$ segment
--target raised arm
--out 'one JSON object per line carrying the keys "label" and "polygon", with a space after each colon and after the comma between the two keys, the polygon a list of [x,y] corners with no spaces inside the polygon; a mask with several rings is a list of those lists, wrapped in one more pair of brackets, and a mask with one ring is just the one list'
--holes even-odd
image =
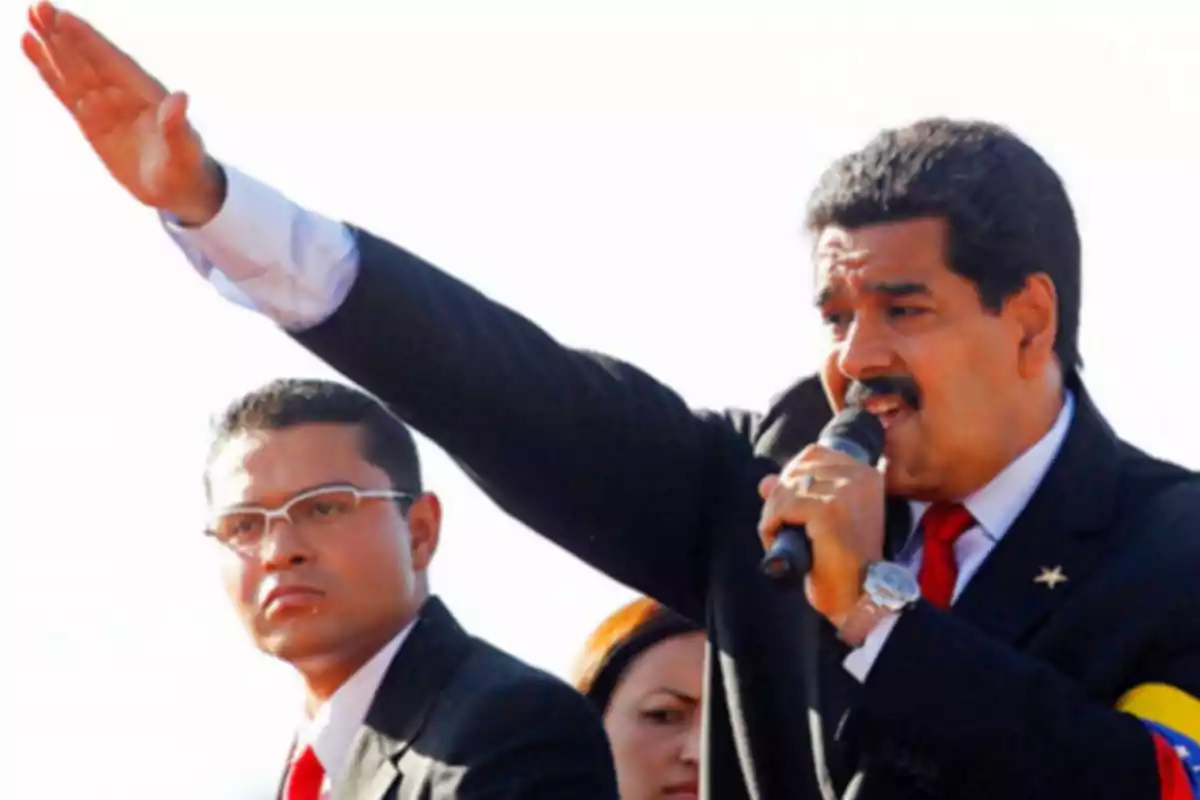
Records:
{"label": "raised arm", "polygon": [[451,453],[501,507],[553,541],[619,580],[655,596],[685,613],[701,615],[706,513],[714,479],[730,460],[750,461],[750,446],[721,418],[696,417],[676,394],[633,366],[604,356],[565,348],[531,322],[411,254],[362,230],[354,231],[358,269],[344,301],[321,323],[293,334],[297,340],[334,367],[390,404],[398,414]]}
{"label": "raised arm", "polygon": [[702,615],[706,514],[721,475],[729,469],[753,469],[751,446],[724,417],[696,416],[673,392],[636,368],[606,357],[565,348],[531,322],[398,247],[297,206],[280,193],[211,159],[186,118],[187,97],[170,92],[83,20],[44,3],[34,8],[23,48],[114,177],[141,202],[160,211],[192,264],[228,298],[265,314],[340,371],[380,397],[459,460],[500,505],[539,532],[615,578],[694,616]]}

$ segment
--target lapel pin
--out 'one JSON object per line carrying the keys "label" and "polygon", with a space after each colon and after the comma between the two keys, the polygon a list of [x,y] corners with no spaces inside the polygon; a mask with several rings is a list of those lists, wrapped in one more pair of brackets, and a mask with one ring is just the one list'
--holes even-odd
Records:
{"label": "lapel pin", "polygon": [[1068,579],[1061,566],[1055,566],[1054,569],[1043,567],[1038,576],[1034,578],[1034,583],[1045,585],[1048,589],[1053,589],[1060,583],[1066,583]]}

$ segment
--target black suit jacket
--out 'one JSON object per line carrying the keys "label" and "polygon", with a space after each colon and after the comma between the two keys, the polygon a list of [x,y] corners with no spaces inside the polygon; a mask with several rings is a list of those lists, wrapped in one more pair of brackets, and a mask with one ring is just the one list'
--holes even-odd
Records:
{"label": "black suit jacket", "polygon": [[[704,787],[713,800],[816,798],[800,676],[806,653],[799,631],[810,610],[799,593],[782,593],[759,574],[757,482],[818,432],[831,414],[815,380],[798,383],[766,416],[691,411],[676,394],[637,368],[605,356],[564,348],[532,323],[421,260],[363,231],[358,231],[360,273],[344,305],[324,323],[296,337],[314,353],[376,395],[455,457],[501,508],[598,569],[706,624],[710,640]],[[1125,691],[1145,683],[1165,683],[1200,696],[1200,489],[1190,473],[1137,451],[1112,432],[1079,384],[1077,411],[1062,450],[1030,503],[949,613],[922,604],[903,615],[864,686],[840,666],[845,652],[826,625],[822,627],[823,714],[835,778],[843,783],[860,757],[870,764],[862,798],[1073,798],[1137,800],[1159,796],[1153,741],[1140,721],[1113,708]],[[1052,589],[1032,581],[1042,568],[1059,566],[1070,580]],[[906,503],[890,503],[889,529],[907,531]]]}
{"label": "black suit jacket", "polygon": [[609,745],[600,720],[589,702],[571,687],[466,633],[436,596],[425,603],[418,620],[386,672],[364,722],[355,738],[347,774],[332,792],[333,800],[557,800],[564,797],[585,800],[616,800],[617,788]]}

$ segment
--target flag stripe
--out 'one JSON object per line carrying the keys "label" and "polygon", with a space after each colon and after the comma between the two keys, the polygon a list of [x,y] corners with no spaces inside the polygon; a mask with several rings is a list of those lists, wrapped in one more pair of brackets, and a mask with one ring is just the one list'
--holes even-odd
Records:
{"label": "flag stripe", "polygon": [[1117,704],[1117,709],[1137,717],[1149,728],[1154,740],[1161,790],[1161,800],[1200,800],[1200,704],[1200,700],[1175,687],[1160,683],[1138,685],[1121,697]]}
{"label": "flag stripe", "polygon": [[1155,746],[1160,783],[1160,800],[1200,800],[1200,747],[1193,741],[1173,731],[1152,723],[1146,723],[1152,732]]}
{"label": "flag stripe", "polygon": [[1163,726],[1196,742],[1200,742],[1200,700],[1173,686],[1158,683],[1140,685],[1126,693],[1117,703],[1117,709]]}

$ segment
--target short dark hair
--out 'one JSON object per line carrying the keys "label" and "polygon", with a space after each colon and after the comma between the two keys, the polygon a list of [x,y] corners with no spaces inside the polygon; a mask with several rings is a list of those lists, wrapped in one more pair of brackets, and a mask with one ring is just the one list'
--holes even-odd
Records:
{"label": "short dark hair", "polygon": [[947,263],[953,271],[975,284],[984,307],[999,312],[1004,300],[1022,288],[1030,275],[1043,272],[1053,281],[1059,302],[1055,352],[1068,376],[1083,366],[1077,347],[1081,294],[1081,246],[1074,212],[1060,177],[1037,152],[1003,126],[987,122],[933,118],[881,132],[862,149],[841,157],[825,171],[809,200],[805,227],[815,234],[831,224],[849,228],[926,217],[942,218],[948,224]]}
{"label": "short dark hair", "polygon": [[[250,431],[277,430],[308,424],[330,423],[357,426],[361,433],[360,447],[362,457],[386,473],[394,489],[415,495],[422,493],[421,471],[415,441],[408,427],[383,404],[367,393],[339,382],[317,379],[283,378],[274,380],[237,398],[214,420],[214,437],[209,454],[209,464],[223,444],[237,434]],[[207,468],[205,474],[206,494],[209,487]]]}

